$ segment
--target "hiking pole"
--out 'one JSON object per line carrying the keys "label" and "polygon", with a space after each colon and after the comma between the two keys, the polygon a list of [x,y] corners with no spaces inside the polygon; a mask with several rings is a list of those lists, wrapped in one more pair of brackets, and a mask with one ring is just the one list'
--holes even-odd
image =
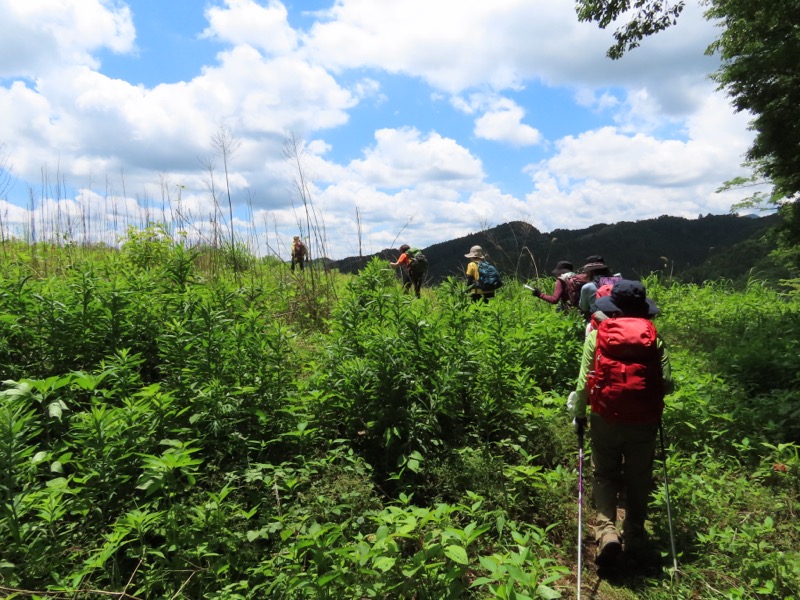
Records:
{"label": "hiking pole", "polygon": [[667,467],[667,457],[665,447],[665,439],[663,429],[663,424],[659,421],[659,430],[662,456],[662,460],[664,475],[665,499],[666,504],[670,541],[674,572],[677,573],[678,569],[678,565],[674,533],[670,500]]}
{"label": "hiking pole", "polygon": [[582,576],[582,538],[583,534],[582,530],[583,484],[584,436],[584,425],[585,421],[581,419],[576,419],[576,426],[578,437],[579,452],[578,469],[578,547],[577,570],[577,600],[581,600]]}

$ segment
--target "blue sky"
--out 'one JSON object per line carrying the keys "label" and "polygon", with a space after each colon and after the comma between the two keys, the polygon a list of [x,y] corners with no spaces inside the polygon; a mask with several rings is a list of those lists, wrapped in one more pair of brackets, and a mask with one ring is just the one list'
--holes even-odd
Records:
{"label": "blue sky", "polygon": [[[228,228],[223,166],[212,140],[222,131],[236,144],[228,162],[235,231],[258,251],[284,255],[294,233],[311,239],[312,254],[340,258],[357,253],[359,232],[365,253],[405,242],[422,247],[514,220],[526,220],[543,232],[670,215],[689,217],[727,212],[740,194],[714,192],[724,181],[742,174],[742,157],[752,140],[747,114],[736,114],[708,77],[718,63],[703,52],[718,32],[691,3],[675,28],[653,38],[617,62],[604,58],[612,33],[576,20],[573,2],[545,0],[357,0],[280,2],[276,0],[41,0],[31,3],[0,0],[0,19],[8,33],[0,39],[0,163],[7,175],[0,179],[0,227],[21,236],[36,222],[38,234],[82,231],[84,237],[112,241],[126,220],[135,225],[162,219],[197,240],[212,240],[215,227]],[[286,140],[299,141],[301,172],[324,236],[311,235],[297,191],[298,169],[284,155]]]}

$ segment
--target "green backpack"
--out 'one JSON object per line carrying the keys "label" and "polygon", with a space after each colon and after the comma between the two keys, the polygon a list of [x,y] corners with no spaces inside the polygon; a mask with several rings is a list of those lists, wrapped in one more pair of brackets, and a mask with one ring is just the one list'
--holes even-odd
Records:
{"label": "green backpack", "polygon": [[428,260],[419,248],[411,248],[405,252],[409,256],[410,260],[408,267],[409,273],[416,275],[422,275],[427,271],[428,265]]}

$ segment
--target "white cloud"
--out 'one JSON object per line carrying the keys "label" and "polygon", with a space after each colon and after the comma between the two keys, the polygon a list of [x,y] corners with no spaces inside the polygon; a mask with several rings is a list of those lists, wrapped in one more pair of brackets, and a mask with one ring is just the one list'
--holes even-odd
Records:
{"label": "white cloud", "polygon": [[476,120],[474,132],[478,138],[508,143],[515,146],[528,146],[540,143],[542,139],[540,132],[534,128],[521,122],[526,112],[518,105],[509,99],[501,99],[495,103],[485,114]]}
{"label": "white cloud", "polygon": [[[392,244],[398,235],[423,246],[517,218],[531,219],[539,229],[586,226],[600,221],[631,220],[667,213],[688,216],[726,210],[731,197],[713,194],[721,182],[737,174],[742,154],[752,139],[744,115],[734,116],[722,95],[713,92],[706,78],[717,62],[701,54],[715,32],[690,5],[676,27],[649,40],[618,62],[603,57],[612,33],[577,21],[572,4],[531,0],[385,0],[339,0],[306,32],[290,26],[291,5],[272,0],[225,0],[205,9],[208,26],[199,34],[223,46],[212,63],[197,66],[194,77],[148,87],[108,77],[97,70],[100,51],[136,53],[132,14],[122,2],[103,0],[0,0],[0,78],[0,143],[5,143],[18,177],[32,183],[57,176],[78,189],[74,194],[97,216],[126,214],[140,222],[155,214],[163,199],[197,220],[195,235],[209,235],[213,209],[205,160],[213,155],[210,138],[223,124],[243,142],[231,165],[231,181],[238,206],[251,202],[258,222],[290,237],[299,226],[294,170],[281,151],[287,135],[295,133],[303,143],[302,162],[312,200],[324,215],[332,257],[343,257],[357,249],[356,206],[362,215],[362,240],[374,251]],[[82,207],[46,198],[41,204],[74,216]],[[6,207],[10,220],[20,224],[30,221],[25,209]],[[526,169],[531,181],[513,180],[523,160],[537,160]],[[559,103],[546,104],[545,94],[556,91]]]}
{"label": "white cloud", "polygon": [[132,52],[135,35],[130,10],[127,6],[100,0],[82,0],[78,2],[59,0],[13,1],[7,0],[0,3],[0,20],[3,24],[3,34],[0,38],[0,77],[37,77],[43,72],[57,69],[64,63],[81,64],[96,67],[98,63],[92,52],[106,47],[115,53]]}
{"label": "white cloud", "polygon": [[423,139],[420,132],[412,127],[402,129],[380,129],[375,134],[376,145],[366,151],[364,159],[355,160],[348,167],[365,181],[378,187],[394,188],[412,186],[431,181],[444,182],[451,186],[467,185],[483,177],[482,162],[453,140],[445,138],[434,132]]}
{"label": "white cloud", "polygon": [[203,37],[216,38],[234,45],[249,45],[268,53],[285,54],[295,49],[298,41],[296,32],[290,27],[287,19],[288,15],[285,6],[276,0],[268,0],[265,7],[252,0],[225,0],[225,6],[212,6],[205,11],[210,25],[203,33]]}
{"label": "white cloud", "polygon": [[667,214],[693,218],[699,214],[727,212],[735,198],[732,194],[715,194],[721,182],[740,174],[739,164],[751,138],[745,127],[746,115],[733,115],[724,97],[709,94],[699,112],[686,123],[686,140],[660,139],[643,133],[627,134],[612,126],[585,132],[577,136],[567,136],[556,143],[556,155],[527,169],[534,183],[534,190],[526,196],[538,225],[546,229],[586,227],[594,223],[645,219]]}

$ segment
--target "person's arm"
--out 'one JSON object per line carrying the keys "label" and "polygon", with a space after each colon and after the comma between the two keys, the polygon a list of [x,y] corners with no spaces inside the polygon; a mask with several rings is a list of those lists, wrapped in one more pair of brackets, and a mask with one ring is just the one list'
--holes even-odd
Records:
{"label": "person's arm", "polygon": [[478,290],[477,286],[479,279],[479,272],[477,263],[471,260],[466,269],[466,277],[468,288],[473,288],[473,291]]}
{"label": "person's arm", "polygon": [[400,256],[397,261],[398,262],[390,263],[391,267],[395,267],[410,263],[410,259],[408,255],[404,252]]}
{"label": "person's arm", "polygon": [[575,400],[574,405],[570,407],[574,418],[584,418],[586,415],[586,411],[589,395],[587,385],[587,380],[588,374],[593,368],[597,331],[592,331],[586,339],[584,343],[580,369],[575,388]]}
{"label": "person's arm", "polygon": [[555,285],[553,294],[551,295],[546,294],[542,293],[538,294],[538,297],[547,302],[552,304],[556,304],[561,299],[562,295],[565,291],[565,284],[561,278],[557,278]]}

